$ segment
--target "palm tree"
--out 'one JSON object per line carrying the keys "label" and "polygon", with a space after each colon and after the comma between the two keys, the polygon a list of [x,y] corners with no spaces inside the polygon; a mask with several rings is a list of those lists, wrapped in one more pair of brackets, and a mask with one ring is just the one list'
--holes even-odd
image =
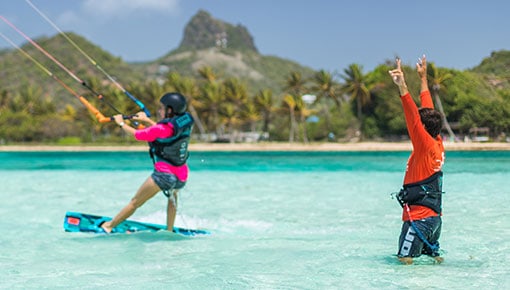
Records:
{"label": "palm tree", "polygon": [[236,78],[229,78],[223,82],[223,91],[228,101],[234,104],[238,110],[243,104],[247,103],[248,95],[246,86],[242,83]]}
{"label": "palm tree", "polygon": [[304,94],[307,90],[305,86],[306,82],[302,77],[302,75],[298,72],[292,71],[286,80],[286,82],[284,86],[284,91],[292,95],[296,96],[300,96]]}
{"label": "palm tree", "polygon": [[226,129],[226,130],[230,135],[230,142],[234,144],[235,138],[235,129],[236,127],[240,122],[238,111],[237,107],[232,103],[225,103],[225,104],[222,108],[221,120]]}
{"label": "palm tree", "polygon": [[221,84],[217,80],[218,78],[216,74],[210,66],[204,66],[197,70],[201,78],[198,82],[201,94],[197,98],[199,101],[200,106],[197,106],[197,110],[201,113],[202,117],[206,120],[206,127],[213,130],[219,137],[222,133],[222,127],[220,117],[220,110],[225,101],[225,97],[221,90]]}
{"label": "palm tree", "polygon": [[362,66],[356,64],[352,64],[346,69],[344,69],[344,75],[341,76],[345,82],[341,89],[342,91],[350,96],[351,101],[356,101],[357,115],[360,124],[359,127],[361,137],[363,136],[362,132],[363,122],[362,107],[366,104],[370,102],[370,92],[365,83],[366,76],[362,72]]}
{"label": "palm tree", "polygon": [[295,110],[299,118],[299,122],[301,126],[303,135],[303,140],[304,144],[309,142],[308,137],[306,121],[309,116],[313,113],[313,110],[310,110],[307,108],[305,103],[301,97],[297,97],[295,101]]}
{"label": "palm tree", "polygon": [[205,114],[208,118],[209,129],[211,126],[218,136],[221,135],[221,131],[220,114],[221,107],[225,102],[225,98],[221,91],[220,85],[215,82],[207,82],[201,86],[200,91],[201,89],[200,103],[202,106],[198,109]]}
{"label": "palm tree", "polygon": [[437,106],[442,115],[444,125],[449,135],[451,141],[455,142],[456,137],[445,115],[441,100],[438,93],[442,90],[444,82],[453,76],[449,73],[445,72],[441,72],[433,63],[428,63],[429,68],[427,71],[429,75],[429,80],[432,84],[432,93],[434,97]]}
{"label": "palm tree", "polygon": [[[284,91],[288,94],[284,96],[283,102],[288,106],[289,112],[291,116],[291,130],[289,136],[289,141],[293,143],[295,135],[298,129],[298,124],[296,120],[296,113],[298,113],[300,118],[300,123],[304,124],[302,112],[307,112],[306,105],[302,100],[302,96],[310,90],[306,87],[306,81],[299,72],[292,71],[288,77],[284,86]],[[308,142],[308,139],[306,131],[306,125],[304,125],[303,129],[304,137],[303,135],[304,142]]]}
{"label": "palm tree", "polygon": [[250,101],[249,100],[242,108],[242,113],[243,119],[247,122],[248,122],[251,133],[256,131],[256,123],[261,119],[261,115],[254,102]]}
{"label": "palm tree", "polygon": [[239,79],[235,78],[229,78],[222,83],[222,89],[221,91],[224,95],[226,99],[226,105],[230,105],[225,109],[227,110],[222,110],[226,118],[230,120],[228,123],[230,127],[231,138],[234,138],[233,134],[234,134],[239,124],[243,123],[241,112],[244,105],[248,103],[248,96],[247,89],[245,84],[241,83]]}
{"label": "palm tree", "polygon": [[322,100],[320,99],[326,98],[330,99],[334,101],[339,108],[340,104],[340,100],[338,94],[339,90],[339,86],[333,79],[332,74],[324,70],[321,70],[315,73],[312,79],[313,84],[311,89],[313,92],[317,92],[317,97],[318,95],[317,101]]}
{"label": "palm tree", "polygon": [[271,116],[274,110],[273,103],[274,102],[273,97],[273,92],[269,89],[265,89],[260,91],[255,95],[255,97],[254,101],[257,108],[262,112],[263,124],[263,129],[262,127],[263,132],[268,132],[269,130],[269,125],[271,121],[272,116]]}
{"label": "palm tree", "polygon": [[[312,86],[311,91],[316,93],[318,97],[317,100],[331,100],[335,102],[337,108],[340,108],[341,102],[339,94],[340,92],[340,87],[338,83],[334,81],[332,74],[324,70],[320,70],[320,71],[313,75],[312,81],[313,85]],[[330,110],[328,104],[323,102],[322,109],[323,114],[324,113],[326,126],[329,131],[331,127],[331,123]]]}
{"label": "palm tree", "polygon": [[213,67],[208,66],[204,66],[199,69],[198,70],[199,75],[209,83],[213,83],[216,82],[217,78],[216,74],[215,73],[212,68]]}
{"label": "palm tree", "polygon": [[288,108],[290,120],[289,141],[291,143],[293,143],[295,137],[295,133],[297,129],[297,124],[295,115],[296,103],[296,102],[293,96],[289,94],[286,94],[283,98],[283,104]]}

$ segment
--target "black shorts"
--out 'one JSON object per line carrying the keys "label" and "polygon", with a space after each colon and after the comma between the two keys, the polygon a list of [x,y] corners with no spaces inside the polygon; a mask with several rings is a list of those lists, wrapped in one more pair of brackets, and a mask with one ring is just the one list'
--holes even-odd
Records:
{"label": "black shorts", "polygon": [[179,180],[174,174],[162,172],[154,171],[151,176],[154,181],[162,191],[169,191],[175,189],[180,189],[184,187],[186,183]]}
{"label": "black shorts", "polygon": [[[412,226],[411,222],[407,221],[403,223],[399,241],[398,257],[417,257],[423,254],[435,257],[435,256],[439,256],[439,245],[438,241],[441,233],[441,227],[442,223],[440,215],[419,220],[413,221],[415,227]],[[434,245],[431,249],[423,240],[424,237],[430,245]],[[421,233],[421,237],[416,231],[416,229]]]}

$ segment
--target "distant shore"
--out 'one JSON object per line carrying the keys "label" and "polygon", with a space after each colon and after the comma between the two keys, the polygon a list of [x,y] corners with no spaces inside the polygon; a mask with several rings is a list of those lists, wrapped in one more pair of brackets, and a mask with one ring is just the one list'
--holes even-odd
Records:
{"label": "distant shore", "polygon": [[[411,151],[412,147],[410,142],[370,142],[348,143],[311,143],[307,144],[299,143],[277,142],[262,142],[260,143],[200,143],[190,144],[190,151],[284,151],[382,151]],[[0,145],[0,152],[5,152],[54,151],[65,151],[69,152],[90,151],[147,151],[148,147],[145,145],[128,145],[124,146],[116,145],[109,146],[85,145]],[[490,142],[482,143],[456,143],[444,142],[446,151],[510,151],[510,143],[494,143]]]}

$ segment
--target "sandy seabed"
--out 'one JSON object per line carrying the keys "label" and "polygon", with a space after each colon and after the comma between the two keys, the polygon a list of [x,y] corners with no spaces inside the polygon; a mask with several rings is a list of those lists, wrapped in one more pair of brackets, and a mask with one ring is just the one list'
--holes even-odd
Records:
{"label": "sandy seabed", "polygon": [[[311,143],[307,144],[299,143],[277,142],[261,142],[259,143],[198,143],[190,144],[190,151],[411,151],[412,147],[410,142],[370,142],[348,143]],[[0,145],[0,152],[31,151],[146,151],[148,147],[145,145],[128,145],[124,146],[118,145],[107,146],[85,145],[70,145],[66,146],[52,145]],[[483,143],[458,143],[444,142],[445,151],[489,151],[510,150],[510,143],[495,143],[491,142]]]}

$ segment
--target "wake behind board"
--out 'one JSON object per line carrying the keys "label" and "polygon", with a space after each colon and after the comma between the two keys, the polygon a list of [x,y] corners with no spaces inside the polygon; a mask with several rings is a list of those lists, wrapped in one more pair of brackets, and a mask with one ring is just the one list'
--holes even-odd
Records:
{"label": "wake behind board", "polygon": [[[110,217],[101,216],[76,212],[66,212],[64,223],[64,230],[67,232],[78,232],[101,233],[105,233],[100,226],[103,222],[113,219]],[[126,220],[113,229],[112,233],[124,233],[149,232],[166,231],[166,226],[162,225],[135,221],[130,220]],[[174,227],[172,232],[186,236],[208,235],[211,233],[206,230],[181,228],[179,227]]]}

